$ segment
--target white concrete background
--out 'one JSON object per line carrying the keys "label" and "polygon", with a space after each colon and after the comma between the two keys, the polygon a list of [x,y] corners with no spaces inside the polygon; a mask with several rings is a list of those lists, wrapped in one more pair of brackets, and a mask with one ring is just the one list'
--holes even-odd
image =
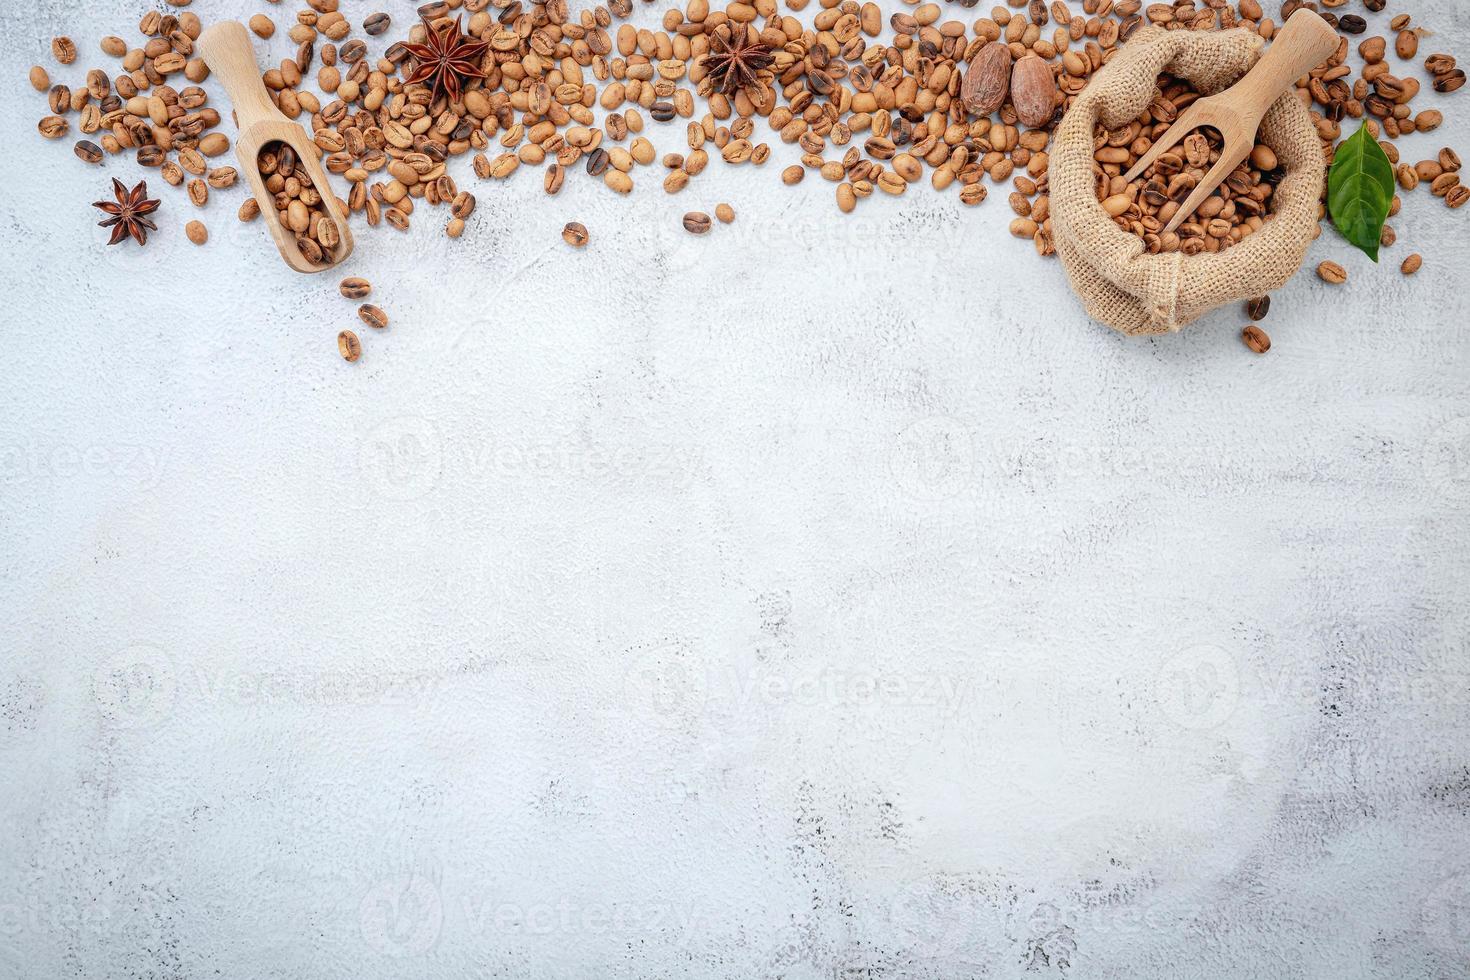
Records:
{"label": "white concrete background", "polygon": [[[647,175],[629,200],[578,174],[551,200],[535,174],[473,186],[481,204],[463,241],[449,243],[427,217],[410,236],[363,232],[352,265],[394,320],[353,366],[337,358],[333,336],[355,320],[333,277],[298,278],[234,214],[243,192],[220,193],[201,215],[167,186],[155,243],[109,250],[88,206],[131,161],[93,170],[33,134],[44,103],[22,80],[53,33],[71,33],[87,55],[58,79],[81,80],[100,36],[135,24],[142,2],[40,0],[0,10],[9,182],[0,202],[5,277],[0,408],[0,977],[969,978],[973,977],[1448,978],[1470,976],[1470,673],[1470,350],[1466,219],[1417,194],[1396,222],[1401,243],[1377,269],[1328,233],[1309,257],[1345,263],[1353,279],[1335,290],[1305,273],[1275,297],[1269,357],[1246,352],[1233,309],[1166,340],[1126,340],[1085,319],[1056,265],[1006,237],[1003,194],[976,211],[923,189],[840,216],[820,180],[782,188],[777,157],[763,169],[715,166],[675,199]],[[1470,10],[1452,0],[1419,0],[1412,10],[1442,46],[1470,56]],[[1469,102],[1424,97],[1451,110],[1442,133],[1405,141],[1415,159],[1447,142],[1470,151]],[[726,199],[740,218],[700,240],[681,232],[679,215]],[[204,17],[292,10],[241,0],[199,1]],[[558,230],[574,218],[592,231],[588,249],[565,248]],[[182,235],[197,215],[215,232],[203,250]],[[1427,256],[1412,282],[1394,268],[1410,249]],[[676,150],[682,126],[655,136]]]}

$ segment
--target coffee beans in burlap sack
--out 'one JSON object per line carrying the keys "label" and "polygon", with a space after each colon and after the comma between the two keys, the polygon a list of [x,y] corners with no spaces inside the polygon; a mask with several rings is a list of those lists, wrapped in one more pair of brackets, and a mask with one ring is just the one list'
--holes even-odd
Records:
{"label": "coffee beans in burlap sack", "polygon": [[1095,123],[1114,129],[1129,124],[1147,110],[1157,93],[1157,77],[1165,72],[1184,79],[1205,96],[1232,85],[1258,61],[1264,42],[1258,35],[1241,29],[1217,32],[1147,28],[1136,33],[1075,100],[1055,134],[1049,168],[1053,229],[1056,248],[1073,286],[1091,316],[1128,335],[1175,332],[1221,304],[1262,295],[1281,287],[1297,272],[1318,229],[1319,203],[1325,177],[1325,160],[1313,121],[1293,90],[1284,94],[1266,114],[1257,139],[1275,151],[1285,175],[1274,194],[1275,210],[1258,231],[1220,252],[1148,254],[1141,238],[1117,226],[1097,201],[1093,154]]}

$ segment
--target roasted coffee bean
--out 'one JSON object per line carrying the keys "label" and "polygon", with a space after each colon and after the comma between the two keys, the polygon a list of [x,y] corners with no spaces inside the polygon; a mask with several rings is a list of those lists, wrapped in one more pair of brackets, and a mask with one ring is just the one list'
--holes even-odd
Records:
{"label": "roasted coffee bean", "polygon": [[583,247],[588,241],[588,230],[584,225],[578,222],[569,222],[563,227],[562,236],[566,243],[575,247]]}
{"label": "roasted coffee bean", "polygon": [[1246,305],[1246,311],[1249,318],[1253,321],[1260,321],[1266,318],[1269,312],[1271,304],[1271,298],[1268,294],[1249,300]]}
{"label": "roasted coffee bean", "polygon": [[343,330],[338,335],[337,339],[339,352],[345,361],[354,362],[360,358],[362,350],[360,340],[352,330]]}
{"label": "roasted coffee bean", "polygon": [[585,167],[586,173],[592,176],[601,176],[606,172],[609,166],[609,153],[600,147],[587,156]]}
{"label": "roasted coffee bean", "polygon": [[1347,278],[1347,273],[1344,267],[1333,261],[1324,261],[1317,267],[1317,274],[1321,280],[1330,284],[1340,284],[1345,282]]}
{"label": "roasted coffee bean", "polygon": [[42,118],[38,124],[38,132],[47,139],[58,139],[69,131],[69,124],[66,119],[56,115],[51,115]]}
{"label": "roasted coffee bean", "polygon": [[682,221],[684,229],[691,234],[700,235],[706,234],[711,228],[712,223],[709,215],[702,212],[688,212],[683,217]]}
{"label": "roasted coffee bean", "polygon": [[1407,257],[1403,262],[1401,266],[1401,273],[1406,276],[1411,276],[1418,272],[1422,267],[1423,261],[1422,256],[1418,253],[1414,253]]}
{"label": "roasted coffee bean", "polygon": [[1245,327],[1242,332],[1242,339],[1248,348],[1257,354],[1263,354],[1270,350],[1271,344],[1269,336],[1259,327],[1253,324]]}
{"label": "roasted coffee bean", "polygon": [[187,223],[186,228],[186,234],[190,241],[196,245],[203,246],[208,240],[208,231],[206,226],[200,221],[194,220]]}
{"label": "roasted coffee bean", "polygon": [[371,292],[372,288],[369,281],[360,277],[347,277],[340,281],[339,288],[341,295],[349,299],[361,299],[367,297]]}
{"label": "roasted coffee bean", "polygon": [[89,164],[97,164],[101,162],[104,156],[103,150],[96,143],[86,140],[79,140],[74,147],[74,153],[80,159]]}
{"label": "roasted coffee bean", "polygon": [[366,17],[363,22],[363,29],[369,36],[378,36],[387,31],[391,24],[391,18],[389,14],[382,12],[377,12]]}
{"label": "roasted coffee bean", "polygon": [[1345,33],[1355,35],[1364,33],[1367,28],[1367,22],[1363,17],[1353,14],[1347,14],[1338,18],[1337,25],[1338,29]]}
{"label": "roasted coffee bean", "polygon": [[76,44],[69,37],[59,36],[53,38],[51,42],[51,51],[56,60],[64,65],[70,65],[75,61],[78,53]]}
{"label": "roasted coffee bean", "polygon": [[371,304],[362,304],[358,310],[358,316],[368,325],[376,329],[385,329],[389,323],[389,319],[386,313],[380,308]]}
{"label": "roasted coffee bean", "polygon": [[1437,76],[1432,84],[1436,92],[1448,94],[1457,91],[1464,85],[1466,78],[1464,70],[1460,69],[1456,69]]}

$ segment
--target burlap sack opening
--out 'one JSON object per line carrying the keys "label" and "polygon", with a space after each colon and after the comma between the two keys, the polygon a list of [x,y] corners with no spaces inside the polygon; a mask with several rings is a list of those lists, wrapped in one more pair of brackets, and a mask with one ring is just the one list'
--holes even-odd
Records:
{"label": "burlap sack opening", "polygon": [[1076,99],[1055,133],[1049,166],[1054,243],[1073,286],[1091,316],[1128,335],[1175,332],[1217,306],[1274,291],[1284,285],[1299,269],[1316,232],[1326,163],[1312,119],[1293,91],[1282,96],[1265,117],[1257,139],[1275,151],[1286,175],[1274,193],[1275,211],[1258,230],[1233,247],[1217,253],[1149,255],[1141,238],[1119,228],[1104,212],[1096,198],[1093,158],[1094,125],[1099,121],[1109,129],[1128,124],[1146,110],[1156,93],[1157,76],[1165,71],[1187,80],[1206,96],[1229,86],[1254,65],[1265,43],[1257,34],[1241,29],[1217,32],[1147,28],[1137,32]]}

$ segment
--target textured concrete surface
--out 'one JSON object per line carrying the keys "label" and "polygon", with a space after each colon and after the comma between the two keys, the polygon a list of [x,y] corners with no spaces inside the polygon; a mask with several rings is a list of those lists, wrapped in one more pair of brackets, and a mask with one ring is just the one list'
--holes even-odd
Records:
{"label": "textured concrete surface", "polygon": [[[840,217],[820,180],[784,189],[777,170],[713,168],[677,199],[646,178],[627,200],[578,175],[548,200],[534,175],[474,187],[481,205],[464,240],[364,232],[351,272],[369,277],[394,323],[347,366],[332,338],[355,318],[330,279],[289,275],[224,192],[204,212],[215,238],[201,250],[182,235],[193,208],[168,187],[154,245],[106,250],[91,208],[107,177],[33,135],[43,102],[21,79],[53,33],[71,33],[85,51],[137,21],[139,2],[40,0],[1,9],[10,181],[0,203],[5,295],[0,360],[0,976],[32,978],[970,978],[974,977],[1447,978],[1470,976],[1470,607],[1470,350],[1466,220],[1420,193],[1403,210],[1393,260],[1378,269],[1328,235],[1310,255],[1344,262],[1353,280],[1334,290],[1305,274],[1276,296],[1268,357],[1243,349],[1232,309],[1175,338],[1129,342],[1084,319],[1056,266],[1006,238],[1002,197],[975,211],[923,190]],[[1464,57],[1470,12],[1453,0],[1419,0],[1409,11]],[[1453,110],[1443,132],[1406,141],[1411,156],[1470,141],[1460,101],[1424,98]],[[679,215],[726,199],[740,219],[700,240],[681,232]],[[574,218],[592,231],[588,249],[566,249],[558,229]],[[199,0],[202,15],[291,8]],[[1428,258],[1412,282],[1394,269],[1410,249]]]}

